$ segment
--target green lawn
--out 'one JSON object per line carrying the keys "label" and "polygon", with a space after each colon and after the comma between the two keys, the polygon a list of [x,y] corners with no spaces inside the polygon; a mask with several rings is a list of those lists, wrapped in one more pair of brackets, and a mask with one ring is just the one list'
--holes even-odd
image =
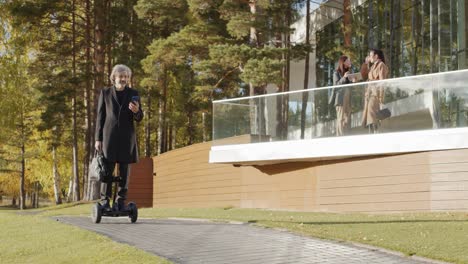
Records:
{"label": "green lawn", "polygon": [[[65,224],[53,221],[51,218],[40,215],[19,215],[17,210],[8,209],[0,210],[0,224],[1,228],[0,237],[0,262],[3,263],[172,263],[146,252],[124,244],[117,243],[103,236]],[[52,211],[61,211],[77,207],[69,207]],[[81,205],[82,209],[90,205]]]}
{"label": "green lawn", "polygon": [[[261,226],[286,229],[293,232],[315,237],[343,241],[358,242],[401,252],[408,255],[416,255],[456,263],[468,263],[468,213],[417,213],[377,215],[373,214],[345,214],[294,212],[247,209],[218,208],[204,209],[149,209],[139,209],[139,216],[149,218],[163,218],[174,217],[211,219],[221,221],[238,221],[254,223]],[[72,204],[59,207],[53,207],[41,212],[38,216],[67,215],[90,215],[91,204]]]}

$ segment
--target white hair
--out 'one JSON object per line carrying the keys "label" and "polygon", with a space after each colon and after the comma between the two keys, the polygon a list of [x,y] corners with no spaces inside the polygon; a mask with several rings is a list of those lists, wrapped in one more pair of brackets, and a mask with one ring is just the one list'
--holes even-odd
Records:
{"label": "white hair", "polygon": [[115,84],[115,76],[118,72],[119,73],[125,72],[128,76],[129,80],[131,80],[132,73],[131,69],[127,66],[123,64],[118,64],[113,67],[113,68],[109,78],[112,84]]}

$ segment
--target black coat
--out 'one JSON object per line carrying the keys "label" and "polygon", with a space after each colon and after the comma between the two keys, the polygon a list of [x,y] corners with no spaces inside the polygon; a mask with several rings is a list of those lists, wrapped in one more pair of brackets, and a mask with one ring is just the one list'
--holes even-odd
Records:
{"label": "black coat", "polygon": [[135,129],[133,120],[140,122],[143,118],[143,114],[140,101],[140,110],[135,115],[128,107],[133,95],[138,97],[138,92],[132,88],[126,87],[125,88],[121,106],[117,98],[116,91],[114,87],[102,89],[99,98],[97,110],[97,115],[95,135],[96,141],[102,141],[102,147],[104,155],[108,161],[127,163],[136,163],[138,160],[138,153]]}

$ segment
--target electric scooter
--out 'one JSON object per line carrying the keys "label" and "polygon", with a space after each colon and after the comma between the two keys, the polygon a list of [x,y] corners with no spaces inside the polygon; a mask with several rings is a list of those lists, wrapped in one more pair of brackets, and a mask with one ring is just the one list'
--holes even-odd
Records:
{"label": "electric scooter", "polygon": [[129,202],[125,210],[119,210],[116,203],[117,191],[118,183],[121,182],[121,177],[113,177],[112,182],[116,184],[114,184],[113,200],[112,207],[106,209],[99,201],[93,206],[92,211],[91,218],[94,223],[100,223],[103,216],[108,217],[113,217],[128,216],[131,223],[136,223],[138,216],[138,210],[137,205],[133,202]]}

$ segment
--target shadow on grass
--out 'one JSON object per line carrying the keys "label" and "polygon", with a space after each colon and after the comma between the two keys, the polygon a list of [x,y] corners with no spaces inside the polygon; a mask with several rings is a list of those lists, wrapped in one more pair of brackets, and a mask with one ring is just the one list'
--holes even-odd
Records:
{"label": "shadow on grass", "polygon": [[9,205],[0,205],[0,210],[17,210],[19,209],[15,206]]}

